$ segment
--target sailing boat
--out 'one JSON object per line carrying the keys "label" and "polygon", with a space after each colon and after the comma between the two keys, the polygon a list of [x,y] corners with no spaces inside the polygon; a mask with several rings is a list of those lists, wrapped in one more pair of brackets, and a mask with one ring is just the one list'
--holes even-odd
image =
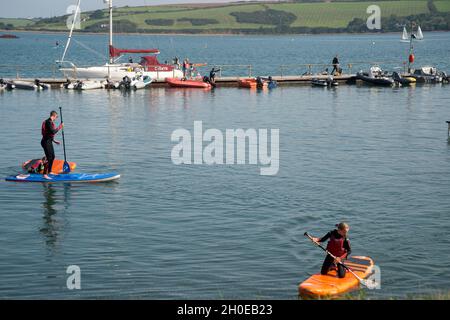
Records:
{"label": "sailing boat", "polygon": [[[57,62],[62,66],[63,63],[69,64],[69,67],[58,69],[63,73],[66,78],[85,79],[108,79],[112,81],[120,81],[125,77],[133,78],[138,77],[149,77],[153,80],[160,81],[165,81],[166,78],[182,78],[184,73],[173,65],[163,64],[159,63],[156,56],[161,52],[157,49],[118,49],[113,46],[113,0],[104,0],[105,3],[109,4],[109,62],[102,66],[82,67],[78,67],[70,61],[64,61],[65,55],[70,44],[74,25],[72,27],[62,60]],[[153,54],[153,56],[142,56],[140,63],[134,63],[130,61],[129,63],[117,63],[117,59],[126,53],[134,54],[138,53],[145,54]],[[75,16],[79,10],[80,0],[78,0],[78,7]]]}
{"label": "sailing boat", "polygon": [[405,28],[404,26],[402,35],[401,40],[403,42],[409,42],[409,35],[406,29],[406,26]]}
{"label": "sailing boat", "polygon": [[414,33],[409,34],[407,31],[406,27],[404,26],[401,38],[401,42],[410,42],[410,38],[412,37],[417,40],[423,40],[424,38],[422,31],[420,26],[419,25],[417,31],[414,35]]}
{"label": "sailing boat", "polygon": [[419,26],[417,31],[415,35],[415,39],[418,40],[423,40],[424,38],[422,31],[420,26]]}

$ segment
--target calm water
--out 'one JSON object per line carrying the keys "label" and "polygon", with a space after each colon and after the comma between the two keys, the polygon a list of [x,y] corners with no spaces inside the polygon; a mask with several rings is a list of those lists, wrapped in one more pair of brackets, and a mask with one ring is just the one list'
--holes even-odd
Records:
{"label": "calm water", "polygon": [[[450,224],[450,148],[445,120],[449,120],[450,86],[435,85],[396,89],[342,86],[333,90],[305,87],[282,87],[270,92],[253,92],[231,88],[221,88],[211,92],[153,88],[124,95],[119,92],[96,91],[79,93],[56,90],[41,93],[18,91],[0,93],[0,133],[3,149],[0,159],[0,177],[18,172],[20,161],[41,156],[40,125],[51,109],[64,106],[68,159],[77,162],[79,172],[118,171],[123,177],[116,183],[89,185],[53,185],[0,183],[0,298],[254,298],[297,299],[297,284],[319,269],[324,255],[302,236],[305,230],[320,237],[341,219],[350,222],[353,254],[372,256],[382,271],[382,290],[367,292],[372,297],[404,297],[409,294],[450,290],[448,235]],[[269,74],[271,66],[283,63],[326,63],[338,51],[343,60],[364,61],[374,60],[401,61],[407,48],[398,41],[399,35],[378,36],[252,37],[118,37],[119,46],[158,46],[163,52],[162,60],[184,52],[194,60],[220,64],[260,64],[259,72]],[[177,127],[192,130],[195,120],[202,120],[204,128],[280,128],[280,170],[277,176],[259,176],[259,166],[176,166],[172,164],[170,135]],[[29,34],[16,41],[0,41],[2,64],[51,64],[61,50],[51,48],[57,39],[63,41],[63,36]],[[435,33],[417,47],[417,64],[434,62],[442,69],[449,70],[450,33]],[[82,291],[69,291],[66,287],[68,265],[80,265]],[[78,41],[102,51],[104,36],[81,36]],[[91,63],[102,60],[89,52],[72,50],[71,59],[79,62],[89,58]],[[62,148],[56,148],[57,155],[62,158]]]}

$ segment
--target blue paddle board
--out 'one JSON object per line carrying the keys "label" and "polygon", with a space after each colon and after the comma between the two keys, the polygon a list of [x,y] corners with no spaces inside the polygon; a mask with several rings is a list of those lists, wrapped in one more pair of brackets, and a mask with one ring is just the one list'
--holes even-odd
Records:
{"label": "blue paddle board", "polygon": [[71,173],[67,174],[60,174],[56,175],[50,174],[47,176],[52,179],[45,179],[42,174],[18,174],[20,175],[6,177],[5,181],[20,182],[28,182],[51,183],[55,183],[68,182],[72,183],[93,182],[103,182],[115,180],[120,178],[120,175],[116,173],[94,174],[77,173]]}

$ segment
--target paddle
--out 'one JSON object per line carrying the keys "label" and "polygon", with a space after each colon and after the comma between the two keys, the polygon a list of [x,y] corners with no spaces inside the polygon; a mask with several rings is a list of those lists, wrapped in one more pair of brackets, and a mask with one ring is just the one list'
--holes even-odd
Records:
{"label": "paddle", "polygon": [[[352,274],[353,274],[358,281],[365,286],[370,289],[373,289],[378,285],[372,281],[368,281],[360,277],[355,273],[347,266],[342,262],[339,262],[339,265],[340,264]],[[337,258],[333,255],[325,248],[319,243],[315,242],[311,236],[306,232],[303,234],[311,240],[311,241],[323,250],[330,256],[334,259],[336,259]]]}
{"label": "paddle", "polygon": [[[63,145],[64,155],[63,173],[70,173],[71,169],[70,170],[70,166],[66,159],[65,139],[64,132],[64,128],[62,128]],[[63,122],[63,120],[62,107],[59,107],[60,111],[61,121],[62,124]]]}

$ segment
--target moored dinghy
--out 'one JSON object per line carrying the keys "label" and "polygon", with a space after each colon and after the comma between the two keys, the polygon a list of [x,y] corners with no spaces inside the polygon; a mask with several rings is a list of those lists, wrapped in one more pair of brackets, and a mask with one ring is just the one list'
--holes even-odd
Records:
{"label": "moored dinghy", "polygon": [[338,86],[338,82],[334,80],[335,79],[331,76],[326,79],[321,79],[315,78],[311,80],[311,82],[312,86],[323,87],[333,87]]}
{"label": "moored dinghy", "polygon": [[15,86],[15,88],[19,89],[28,90],[34,90],[38,91],[43,90],[47,90],[51,88],[51,86],[47,84],[40,82],[39,78],[33,81],[34,82],[26,81],[16,80],[12,82]]}
{"label": "moored dinghy", "polygon": [[364,73],[363,71],[358,72],[356,76],[358,80],[359,79],[368,84],[379,86],[391,86],[394,84],[394,80],[386,75],[379,66],[373,66],[370,68],[368,73]]}
{"label": "moored dinghy", "polygon": [[184,79],[170,78],[166,78],[166,82],[172,87],[177,88],[190,88],[207,89],[211,89],[212,87],[210,83],[205,82],[202,80],[192,80]]}
{"label": "moored dinghy", "polygon": [[416,83],[416,79],[412,77],[406,76],[402,76],[397,72],[393,72],[392,77],[395,82],[395,83],[399,84],[403,86],[408,86]]}
{"label": "moored dinghy", "polygon": [[137,77],[132,79],[131,86],[133,90],[143,89],[150,85],[152,82],[152,80],[150,76],[146,76],[138,75]]}
{"label": "moored dinghy", "polygon": [[440,72],[434,67],[429,66],[425,66],[415,70],[414,71],[411,75],[411,77],[414,77],[417,81],[419,83],[440,83],[443,81],[444,77],[447,78],[446,74],[442,72]]}
{"label": "moored dinghy", "polygon": [[148,76],[138,75],[138,76],[131,78],[127,76],[124,77],[122,81],[118,84],[118,88],[120,89],[127,90],[134,90],[143,89],[150,85],[152,83],[152,79]]}
{"label": "moored dinghy", "polygon": [[12,82],[8,81],[3,80],[5,79],[0,79],[0,91],[5,90],[11,90],[15,88],[15,86]]}

